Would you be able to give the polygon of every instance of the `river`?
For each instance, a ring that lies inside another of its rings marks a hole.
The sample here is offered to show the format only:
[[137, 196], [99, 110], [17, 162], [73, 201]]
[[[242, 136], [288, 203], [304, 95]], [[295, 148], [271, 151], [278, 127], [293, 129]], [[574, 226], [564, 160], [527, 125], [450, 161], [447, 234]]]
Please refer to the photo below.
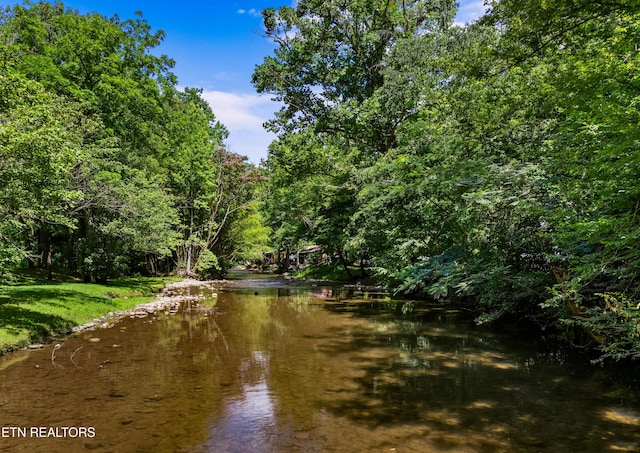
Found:
[[395, 301], [387, 295], [337, 287], [296, 283], [277, 278], [244, 275], [241, 279], [182, 289], [200, 300], [185, 302], [179, 311], [123, 319], [108, 328], [84, 332], [39, 350], [19, 351], [0, 358], [0, 451], [21, 452], [516, 452], [603, 452], [640, 451], [640, 394], [636, 376], [612, 376], [604, 370], [567, 364], [562, 357], [540, 352], [525, 341], [477, 329], [459, 312], [419, 302]]

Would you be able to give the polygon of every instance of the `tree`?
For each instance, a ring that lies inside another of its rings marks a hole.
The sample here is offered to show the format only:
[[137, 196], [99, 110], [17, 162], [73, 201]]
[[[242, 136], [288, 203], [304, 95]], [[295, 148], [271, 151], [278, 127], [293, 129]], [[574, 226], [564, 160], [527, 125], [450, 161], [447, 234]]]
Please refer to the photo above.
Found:
[[[532, 321], [572, 342], [593, 341], [605, 357], [639, 357], [640, 317], [638, 310], [638, 187], [638, 95], [636, 45], [640, 27], [638, 2], [530, 1], [491, 1], [489, 13], [477, 23], [463, 27], [450, 26], [447, 4], [379, 2], [345, 2], [340, 13], [335, 2], [320, 5], [312, 1], [263, 13], [267, 34], [279, 44], [276, 53], [255, 70], [254, 82], [259, 91], [272, 93], [286, 105], [269, 126], [281, 134], [270, 150], [267, 168], [270, 176], [266, 216], [280, 247], [295, 247], [308, 242], [334, 244], [342, 256], [367, 256], [379, 278], [402, 291], [425, 294], [475, 310], [479, 323]], [[409, 12], [430, 11], [411, 18]]]
[[26, 258], [31, 264], [39, 260], [50, 268], [51, 262], [51, 250], [48, 238], [41, 234], [41, 240], [33, 239], [33, 233], [37, 231], [47, 231], [54, 225], [70, 226], [71, 222], [66, 216], [70, 207], [79, 197], [78, 192], [69, 189], [73, 171], [81, 157], [81, 135], [75, 132], [80, 114], [78, 105], [54, 94], [45, 91], [41, 84], [27, 79], [16, 70], [16, 61], [4, 48], [0, 56], [0, 99], [0, 179], [3, 183], [0, 189], [0, 240], [0, 260], [6, 265]]
[[447, 26], [454, 14], [453, 2], [443, 1], [426, 2], [359, 1], [329, 2], [307, 1], [298, 3], [296, 8], [285, 7], [262, 11], [267, 34], [278, 46], [273, 57], [266, 58], [263, 64], [257, 67], [252, 80], [259, 92], [272, 94], [285, 105], [268, 126], [279, 134], [280, 142], [271, 147], [268, 166], [273, 170], [269, 205], [274, 207], [270, 219], [277, 245], [285, 251], [311, 242], [323, 245], [332, 254], [336, 254], [345, 266], [354, 259], [364, 259], [367, 247], [353, 239], [349, 221], [357, 209], [357, 173], [396, 146], [396, 129], [400, 122], [397, 117], [388, 114], [376, 93], [383, 84], [383, 71], [389, 51], [398, 41], [409, 36], [431, 32]]
[[[88, 278], [104, 279], [139, 269], [147, 259], [155, 269], [159, 260], [171, 255], [177, 245], [177, 234], [189, 228], [189, 216], [195, 210], [206, 211], [203, 219], [209, 219], [207, 204], [220, 187], [219, 148], [227, 134], [197, 90], [187, 89], [180, 94], [175, 88], [176, 78], [168, 71], [174, 62], [166, 56], [155, 56], [150, 52], [164, 37], [163, 31], [153, 32], [140, 13], [135, 20], [108, 19], [95, 13], [81, 15], [59, 3], [40, 3], [4, 9], [0, 34], [4, 44], [3, 62], [11, 62], [12, 80], [7, 79], [7, 92], [16, 79], [29, 93], [19, 110], [13, 103], [5, 109], [11, 116], [11, 128], [6, 129], [8, 140], [14, 141], [5, 154], [10, 167], [40, 159], [41, 165], [30, 165], [31, 171], [23, 171], [24, 176], [40, 182], [39, 192], [49, 197], [36, 204], [28, 195], [39, 185], [27, 187], [7, 173], [16, 184], [9, 197], [34, 209], [53, 213], [27, 216], [16, 208], [8, 225], [17, 225], [15, 219], [33, 218], [32, 232], [23, 234], [24, 248], [28, 249], [38, 242], [56, 257]], [[45, 166], [64, 161], [48, 176]], [[43, 142], [35, 144], [35, 131], [40, 131]], [[63, 202], [53, 199], [53, 193], [66, 197]], [[27, 146], [39, 154], [32, 157], [26, 152]], [[43, 98], [37, 104], [31, 97], [32, 93]], [[25, 227], [15, 227], [15, 231], [24, 231]]]
[[368, 153], [383, 153], [394, 145], [393, 122], [383, 116], [370, 116], [365, 120], [359, 118], [360, 104], [368, 100], [383, 83], [382, 72], [387, 52], [399, 38], [413, 34], [426, 33], [445, 26], [451, 21], [454, 13], [453, 2], [443, 0], [402, 2], [382, 0], [354, 0], [346, 2], [300, 1], [295, 8], [266, 9], [262, 12], [267, 36], [278, 45], [274, 56], [265, 58], [264, 63], [256, 68], [252, 80], [258, 92], [272, 94], [285, 105], [268, 125], [273, 131], [290, 132], [304, 129], [311, 124], [317, 134], [345, 134], [357, 146], [365, 147]]
[[4, 33], [13, 53], [21, 56], [19, 70], [30, 78], [40, 81], [47, 89], [76, 100], [88, 103], [84, 106], [100, 116], [108, 132], [118, 137], [123, 152], [119, 159], [132, 159], [128, 164], [141, 167], [147, 159], [156, 157], [162, 132], [159, 127], [161, 123], [160, 88], [169, 89], [177, 82], [170, 69], [175, 63], [164, 55], [157, 57], [150, 50], [159, 45], [164, 36], [163, 31], [153, 32], [140, 13], [136, 19], [121, 21], [116, 15], [111, 20], [96, 13], [81, 15], [76, 11], [66, 9], [61, 2], [50, 3], [41, 2], [24, 6], [15, 5], [6, 15]]
[[554, 103], [551, 110], [554, 126], [546, 131], [543, 166], [549, 177], [547, 184], [552, 195], [546, 214], [553, 246], [549, 256], [556, 280], [551, 296], [543, 305], [544, 310], [559, 321], [573, 341], [580, 341], [581, 331], [604, 352], [603, 357], [637, 357], [640, 349], [637, 339], [640, 317], [633, 309], [639, 296], [637, 289], [639, 263], [634, 244], [638, 236], [637, 214], [638, 209], [637, 96], [637, 61], [633, 57], [638, 36], [638, 15], [640, 7], [636, 2], [557, 2], [553, 4], [535, 1], [521, 2], [502, 1], [494, 3], [484, 22], [499, 27], [503, 32], [495, 53], [503, 60], [502, 69], [522, 65], [533, 66], [535, 71], [548, 67], [543, 84], [537, 89]]

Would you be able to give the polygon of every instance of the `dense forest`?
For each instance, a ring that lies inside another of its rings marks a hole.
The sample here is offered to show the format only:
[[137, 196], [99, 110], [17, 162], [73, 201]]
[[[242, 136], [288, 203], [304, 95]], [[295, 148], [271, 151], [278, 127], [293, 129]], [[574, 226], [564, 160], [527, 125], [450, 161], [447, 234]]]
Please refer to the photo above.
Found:
[[260, 258], [266, 234], [257, 211], [256, 189], [263, 176], [243, 158], [224, 149], [224, 138], [229, 134], [195, 88], [178, 89], [171, 58], [153, 53], [164, 37], [163, 31], [153, 31], [141, 14], [129, 21], [92, 14], [81, 15], [59, 3], [40, 3], [3, 9], [0, 19], [0, 266], [6, 277], [13, 265], [25, 262], [32, 267], [67, 269], [78, 273], [85, 281], [102, 281], [124, 275], [176, 272], [207, 277], [222, 274], [234, 259]]
[[164, 37], [140, 16], [127, 20], [95, 14], [81, 15], [59, 3], [24, 4], [3, 10], [0, 19], [0, 266], [6, 277], [15, 265], [69, 269], [91, 282], [118, 276], [175, 272], [207, 278], [222, 274], [234, 262], [261, 258], [267, 240], [280, 257], [314, 244], [335, 264], [357, 277], [394, 287], [399, 293], [427, 297], [473, 311], [479, 324], [531, 325], [574, 347], [598, 351], [599, 360], [640, 358], [640, 111], [640, 3], [633, 1], [555, 0], [489, 1], [487, 13], [473, 24], [455, 24], [456, 2], [448, 0], [299, 0], [294, 7], [269, 8], [262, 12], [265, 36], [276, 44], [274, 53], [256, 66], [252, 81], [258, 92], [270, 95], [284, 106], [265, 126], [278, 135], [259, 169], [224, 148], [227, 132], [196, 88], [178, 89], [171, 58], [153, 53]]
[[601, 359], [640, 358], [640, 115], [640, 2], [634, 1], [554, 0], [489, 1], [487, 13], [472, 25], [454, 25], [456, 3], [448, 0], [405, 1], [381, 0], [304, 0], [291, 7], [263, 10], [265, 31], [278, 47], [255, 71], [252, 80], [258, 92], [271, 94], [284, 105], [267, 127], [278, 134], [265, 165], [269, 175], [264, 214], [277, 250], [295, 250], [310, 244], [321, 244], [331, 256], [348, 265], [363, 263], [362, 271], [406, 294], [421, 294], [475, 311], [479, 324], [533, 325], [575, 347], [597, 349]]

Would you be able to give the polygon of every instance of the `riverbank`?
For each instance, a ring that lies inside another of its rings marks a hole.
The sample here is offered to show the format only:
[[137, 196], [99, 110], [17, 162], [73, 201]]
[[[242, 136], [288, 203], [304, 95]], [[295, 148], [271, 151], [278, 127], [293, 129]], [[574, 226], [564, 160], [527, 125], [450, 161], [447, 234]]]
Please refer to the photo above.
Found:
[[131, 317], [142, 318], [162, 312], [172, 313], [176, 313], [182, 304], [186, 302], [197, 302], [205, 297], [200, 293], [187, 295], [175, 290], [187, 287], [211, 287], [215, 281], [203, 281], [191, 279], [185, 279], [168, 283], [152, 302], [138, 304], [131, 308], [122, 310], [112, 311], [87, 323], [77, 326], [72, 329], [73, 333], [100, 328], [106, 328], [110, 327], [119, 320], [126, 317]]
[[30, 275], [26, 274], [17, 283], [0, 285], [0, 355], [18, 349], [32, 345], [50, 342], [55, 338], [69, 334], [78, 329], [103, 324], [108, 318], [119, 315], [124, 316], [136, 307], [156, 303], [167, 290], [168, 285], [180, 283], [176, 278], [151, 278], [144, 277], [114, 280], [105, 285], [80, 282], [67, 277], [61, 277], [53, 281], [47, 281], [37, 274]]

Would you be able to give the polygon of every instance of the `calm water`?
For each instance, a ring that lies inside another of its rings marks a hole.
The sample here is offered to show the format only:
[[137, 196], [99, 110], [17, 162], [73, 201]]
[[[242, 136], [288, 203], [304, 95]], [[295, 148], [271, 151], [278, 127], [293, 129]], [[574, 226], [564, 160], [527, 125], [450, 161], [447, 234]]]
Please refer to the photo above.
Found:
[[640, 451], [640, 394], [635, 376], [608, 376], [602, 371], [579, 370], [512, 340], [475, 329], [457, 313], [418, 304], [401, 305], [379, 294], [355, 293], [342, 288], [299, 286], [277, 279], [254, 278], [221, 284], [211, 289], [193, 288], [185, 290], [206, 295], [199, 305], [189, 304], [177, 313], [139, 319], [128, 318], [107, 329], [86, 332], [60, 343], [62, 347], [19, 352], [0, 359], [0, 451], [21, 452], [424, 452], [603, 452]]

